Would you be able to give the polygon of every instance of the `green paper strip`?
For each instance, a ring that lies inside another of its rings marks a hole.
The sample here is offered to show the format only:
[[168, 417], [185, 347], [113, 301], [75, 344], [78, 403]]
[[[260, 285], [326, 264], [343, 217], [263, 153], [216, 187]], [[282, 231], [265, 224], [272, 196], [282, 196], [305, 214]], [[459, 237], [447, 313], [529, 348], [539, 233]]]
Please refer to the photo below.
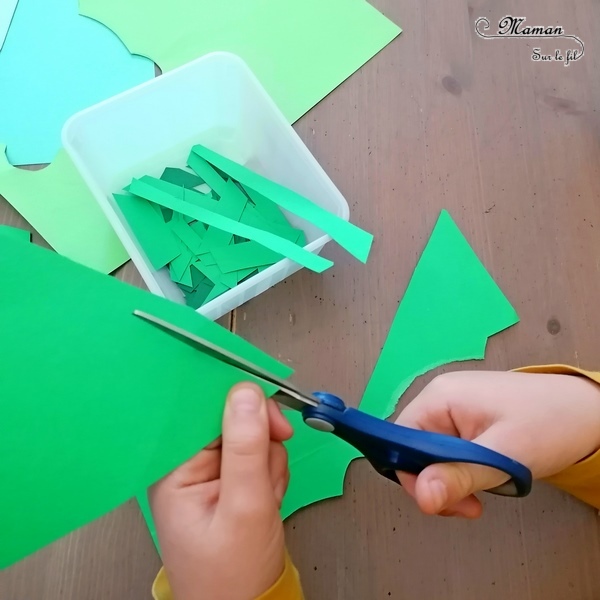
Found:
[[52, 164], [40, 171], [29, 171], [12, 167], [6, 159], [5, 146], [0, 143], [0, 193], [57, 252], [75, 261], [104, 273], [110, 273], [129, 259], [125, 250], [96, 200], [89, 190], [65, 151], [61, 149]]
[[[396, 314], [382, 352], [368, 384], [359, 409], [384, 419], [392, 413], [398, 397], [403, 394], [415, 378], [438, 366], [462, 360], [483, 358], [487, 341], [489, 337], [515, 324], [518, 320], [517, 314], [477, 257], [447, 212], [443, 211], [416, 268]], [[345, 475], [351, 461], [360, 456], [353, 448], [334, 437], [305, 427], [298, 412], [287, 415], [295, 430], [294, 436], [286, 445], [289, 455], [291, 479], [281, 510], [283, 518], [310, 504], [342, 494]]]
[[225, 273], [242, 270], [252, 270], [259, 266], [270, 265], [282, 259], [281, 255], [269, 249], [254, 241], [251, 241], [219, 248], [214, 248], [211, 253], [220, 269]]
[[371, 234], [340, 218], [295, 192], [266, 178], [231, 160], [201, 145], [195, 145], [191, 152], [201, 157], [214, 166], [226, 172], [232, 178], [240, 183], [251, 197], [254, 192], [261, 194], [289, 212], [313, 224], [325, 232], [341, 246], [363, 263], [367, 260], [373, 239]]
[[284, 226], [289, 226], [289, 222], [278, 206], [274, 202], [255, 191], [248, 188], [245, 191], [253, 202], [257, 210], [267, 221]]
[[295, 243], [304, 236], [304, 232], [302, 230], [294, 228], [288, 223], [285, 225], [276, 224], [268, 221], [259, 213], [255, 207], [248, 203], [245, 208], [240, 221], [245, 224], [256, 228], [271, 232], [271, 233]]
[[[0, 332], [3, 375], [0, 379], [0, 477], [3, 492], [0, 496], [0, 568], [6, 567], [47, 544], [105, 514], [134, 497], [215, 439], [220, 433], [224, 399], [231, 386], [250, 377], [196, 349], [132, 314], [138, 308], [205, 338], [285, 378], [291, 370], [192, 310], [81, 266], [50, 251], [0, 235]], [[34, 280], [43, 294], [24, 294]], [[265, 393], [272, 394], [273, 388], [265, 387]]]
[[204, 180], [195, 174], [182, 169], [177, 168], [167, 167], [164, 170], [160, 178], [162, 180], [176, 185], [182, 187], [190, 189], [196, 188], [204, 183]]
[[123, 194], [112, 194], [125, 219], [131, 228], [135, 237], [154, 269], [159, 270], [178, 256], [182, 252], [179, 245], [161, 216], [151, 203], [139, 197]]
[[210, 164], [199, 156], [191, 152], [188, 158], [188, 164], [198, 176], [202, 178], [217, 195], [222, 196], [226, 188], [226, 179]]
[[29, 231], [18, 228], [13, 227], [6, 225], [0, 225], [0, 235], [16, 240], [24, 242], [31, 242], [31, 234]]
[[203, 237], [199, 236], [194, 229], [189, 226], [182, 214], [176, 213], [169, 224], [173, 233], [175, 234], [192, 253], [197, 255], [202, 251], [203, 243]]
[[227, 232], [244, 237], [250, 240], [254, 240], [305, 267], [320, 273], [333, 265], [332, 261], [311, 253], [288, 241], [268, 232], [251, 227], [200, 207], [192, 205], [139, 180], [133, 179], [130, 188], [131, 192], [148, 200], [175, 211], [190, 216], [199, 221]]
[[208, 304], [208, 303], [229, 290], [230, 288], [222, 283], [217, 283], [214, 287], [203, 302], [203, 305]]

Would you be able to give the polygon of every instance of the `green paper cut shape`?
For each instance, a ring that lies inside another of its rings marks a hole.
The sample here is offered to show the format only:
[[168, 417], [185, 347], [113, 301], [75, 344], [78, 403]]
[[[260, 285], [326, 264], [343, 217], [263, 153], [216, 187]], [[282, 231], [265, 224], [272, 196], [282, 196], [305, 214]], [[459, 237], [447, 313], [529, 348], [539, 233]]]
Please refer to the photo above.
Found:
[[442, 211], [429, 242], [412, 277], [360, 404], [361, 410], [384, 419], [392, 414], [399, 398], [417, 377], [443, 364], [474, 359], [483, 359], [488, 338], [517, 323], [519, 319], [515, 310], [483, 266], [447, 211]]
[[127, 261], [129, 257], [97, 202], [89, 190], [64, 150], [59, 151], [53, 163], [41, 171], [28, 171], [12, 167], [6, 159], [5, 146], [0, 144], [0, 193], [58, 253], [84, 265], [104, 273], [110, 273]]
[[238, 284], [239, 284], [248, 279], [259, 272], [258, 271], [255, 267], [254, 269], [250, 268], [248, 269], [242, 269], [238, 271], [237, 272], [237, 278]]
[[0, 236], [10, 237], [15, 240], [27, 242], [31, 242], [31, 232], [18, 228], [13, 227], [6, 225], [0, 225]]
[[250, 188], [244, 188], [245, 192], [255, 205], [256, 209], [267, 221], [284, 226], [290, 226], [289, 222], [279, 207], [279, 206], [269, 199]]
[[[0, 331], [3, 376], [0, 380], [0, 480], [4, 484], [0, 500], [0, 568], [6, 567], [56, 539], [105, 514], [137, 495], [220, 435], [224, 398], [232, 385], [249, 377], [132, 314], [138, 308], [224, 347], [285, 378], [291, 370], [188, 307], [179, 305], [81, 266], [47, 250], [0, 235]], [[43, 294], [22, 294], [34, 281]], [[275, 390], [265, 387], [268, 396]]]
[[160, 178], [162, 180], [185, 188], [192, 189], [201, 185], [205, 182], [200, 177], [183, 169], [168, 167], [164, 169], [164, 171]]
[[[332, 261], [311, 253], [290, 242], [271, 233], [248, 226], [240, 222], [230, 219], [219, 214], [181, 200], [142, 181], [134, 179], [130, 186], [130, 191], [134, 194], [165, 207], [189, 216], [206, 224], [239, 236], [256, 241], [307, 268], [319, 273], [325, 270], [333, 265]], [[208, 239], [205, 235], [204, 242]]]
[[303, 231], [292, 227], [288, 221], [287, 225], [280, 225], [267, 221], [258, 211], [255, 207], [248, 203], [245, 208], [240, 220], [240, 222], [253, 227], [267, 231], [294, 243], [299, 239]]
[[[297, 120], [395, 38], [402, 30], [364, 0], [293, 0], [274, 2], [259, 0], [207, 0], [200, 2], [185, 0], [156, 0], [150, 4], [143, 0], [80, 0], [81, 13], [102, 22], [116, 33], [132, 53], [151, 58], [165, 72], [213, 51], [229, 51], [244, 59], [290, 122]], [[207, 24], [199, 33], [198, 23]]]
[[214, 248], [211, 253], [222, 272], [227, 273], [234, 271], [245, 270], [253, 270], [259, 266], [270, 265], [282, 259], [281, 255], [253, 241], [250, 241], [219, 248]]
[[207, 184], [218, 196], [222, 196], [225, 191], [227, 181], [227, 177], [219, 170], [197, 155], [192, 152], [188, 158], [188, 165], [198, 176], [204, 180]]
[[229, 287], [222, 283], [217, 283], [208, 295], [204, 301], [203, 305], [207, 304], [230, 289]]
[[[417, 377], [441, 365], [464, 360], [483, 358], [488, 338], [518, 322], [518, 317], [514, 309], [488, 273], [448, 213], [443, 210], [429, 241], [419, 261], [398, 309], [382, 351], [359, 406], [360, 410], [381, 418], [387, 418], [393, 411], [398, 399]], [[282, 506], [282, 517], [286, 518], [301, 508], [325, 499], [342, 495], [345, 475], [350, 462], [361, 455], [350, 446], [332, 435], [312, 430], [304, 425], [298, 413], [286, 414], [295, 429], [294, 437], [286, 445], [289, 454], [291, 478], [290, 485]]]
[[154, 269], [158, 270], [165, 266], [181, 254], [181, 248], [160, 214], [151, 203], [141, 198], [132, 195], [120, 194], [113, 194], [115, 201], [132, 230], [135, 237]]
[[176, 213], [173, 217], [169, 224], [173, 233], [175, 234], [192, 253], [196, 255], [202, 250], [203, 244], [203, 237], [199, 236], [188, 224], [182, 214]]
[[[195, 259], [195, 256], [181, 243], [180, 249], [180, 253], [169, 265], [171, 279], [176, 283], [181, 282], [187, 279], [186, 272], [190, 270], [190, 266]], [[192, 285], [190, 278], [190, 283], [183, 285]], [[191, 278], [191, 273], [189, 277]]]
[[250, 195], [254, 192], [268, 198], [284, 209], [311, 223], [328, 234], [333, 239], [357, 259], [365, 263], [369, 254], [373, 239], [371, 234], [344, 220], [290, 189], [276, 183], [225, 157], [201, 145], [195, 145], [191, 152], [196, 154], [212, 165], [226, 172], [233, 179], [239, 182]]

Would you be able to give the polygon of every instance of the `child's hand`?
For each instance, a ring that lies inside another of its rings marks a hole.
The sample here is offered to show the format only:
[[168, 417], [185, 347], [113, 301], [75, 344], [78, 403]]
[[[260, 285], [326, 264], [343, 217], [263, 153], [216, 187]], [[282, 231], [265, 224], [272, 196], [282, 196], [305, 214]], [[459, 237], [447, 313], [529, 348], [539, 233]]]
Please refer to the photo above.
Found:
[[230, 391], [224, 415], [222, 442], [215, 443], [156, 484], [151, 491], [150, 498], [166, 571], [176, 600], [248, 600], [258, 597], [273, 585], [283, 572], [285, 558], [284, 533], [279, 510], [288, 482], [287, 454], [281, 442], [292, 435], [291, 428], [273, 401], [266, 402], [261, 389], [251, 384], [240, 384]]
[[[522, 463], [531, 469], [535, 478], [549, 477], [574, 464], [600, 448], [600, 387], [586, 378], [569, 375], [535, 374], [504, 372], [455, 372], [439, 376], [403, 411], [397, 421], [401, 425], [460, 437], [490, 448]], [[430, 465], [417, 476], [398, 473], [405, 490], [414, 497], [423, 513], [474, 518], [481, 516], [482, 507], [474, 492], [492, 488], [506, 481], [508, 476], [494, 469], [472, 465], [455, 463]]]

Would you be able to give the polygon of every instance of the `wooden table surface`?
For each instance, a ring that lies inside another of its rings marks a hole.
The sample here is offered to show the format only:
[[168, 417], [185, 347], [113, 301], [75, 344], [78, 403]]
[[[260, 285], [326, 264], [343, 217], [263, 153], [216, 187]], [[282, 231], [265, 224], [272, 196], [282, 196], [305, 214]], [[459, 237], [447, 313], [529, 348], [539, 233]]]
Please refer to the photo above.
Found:
[[[223, 322], [236, 332], [297, 369], [297, 380], [313, 388], [325, 388], [359, 401], [402, 295], [441, 209], [448, 209], [488, 269], [520, 313], [522, 323], [491, 339], [485, 361], [445, 368], [507, 369], [530, 363], [565, 362], [590, 368], [600, 366], [600, 94], [599, 59], [600, 4], [592, 0], [467, 1], [379, 0], [375, 4], [405, 29], [402, 35], [296, 124], [297, 131], [351, 204], [351, 220], [376, 235], [368, 266], [362, 266], [332, 244], [324, 251], [337, 265], [322, 276], [303, 271], [240, 308]], [[422, 517], [402, 492], [375, 474], [363, 460], [351, 465], [343, 497], [308, 508], [287, 521], [288, 544], [302, 574], [307, 599], [506, 600], [591, 600], [600, 598], [600, 529], [596, 511], [540, 483], [525, 501], [485, 497], [485, 517], [477, 522]], [[146, 600], [159, 561], [133, 502], [0, 574], [0, 600]], [[567, 47], [548, 40], [481, 40], [474, 34], [474, 19], [486, 15], [494, 25], [505, 15], [525, 16], [529, 24], [560, 25], [585, 41], [586, 56], [568, 67], [531, 61], [532, 46]], [[24, 226], [24, 221], [0, 199], [0, 221]], [[433, 371], [415, 382], [402, 402], [410, 400], [434, 375]], [[118, 276], [140, 285], [136, 270], [129, 264]]]

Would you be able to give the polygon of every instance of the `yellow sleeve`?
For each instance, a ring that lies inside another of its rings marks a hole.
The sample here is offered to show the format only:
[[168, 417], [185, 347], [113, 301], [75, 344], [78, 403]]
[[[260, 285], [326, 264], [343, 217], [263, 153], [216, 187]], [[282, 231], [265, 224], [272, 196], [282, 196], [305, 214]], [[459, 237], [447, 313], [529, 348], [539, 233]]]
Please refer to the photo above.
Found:
[[[544, 480], [554, 485], [600, 510], [600, 450], [558, 474]], [[521, 372], [536, 373], [567, 374], [586, 377], [600, 385], [600, 372], [594, 372], [564, 365], [548, 365], [527, 367], [516, 370]]]
[[[255, 600], [303, 600], [303, 595], [300, 583], [299, 575], [290, 558], [286, 553], [286, 561], [284, 570], [278, 581], [267, 591]], [[164, 568], [162, 568], [155, 579], [152, 590], [154, 600], [174, 600]]]

